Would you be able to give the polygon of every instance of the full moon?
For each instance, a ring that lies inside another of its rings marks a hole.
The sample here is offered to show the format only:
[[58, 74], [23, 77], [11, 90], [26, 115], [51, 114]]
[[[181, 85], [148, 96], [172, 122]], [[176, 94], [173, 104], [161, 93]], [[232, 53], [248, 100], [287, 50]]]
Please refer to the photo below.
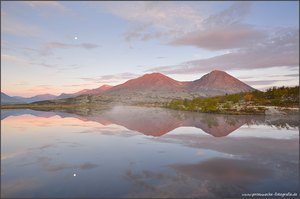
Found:
[[79, 39], [77, 38], [79, 37], [74, 37], [75, 40]]

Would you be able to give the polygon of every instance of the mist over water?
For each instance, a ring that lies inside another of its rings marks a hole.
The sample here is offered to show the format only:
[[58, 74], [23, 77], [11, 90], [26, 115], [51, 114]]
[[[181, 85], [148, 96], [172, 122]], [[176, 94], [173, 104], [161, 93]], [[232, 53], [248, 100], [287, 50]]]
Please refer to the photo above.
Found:
[[150, 108], [118, 106], [103, 110], [74, 110], [70, 113], [66, 112], [51, 112], [28, 110], [1, 110], [1, 197], [179, 197], [214, 198], [227, 197], [242, 198], [243, 193], [287, 192], [299, 193], [299, 130], [298, 115], [292, 115], [284, 117], [270, 117], [250, 115], [244, 116], [196, 113], [156, 108]]

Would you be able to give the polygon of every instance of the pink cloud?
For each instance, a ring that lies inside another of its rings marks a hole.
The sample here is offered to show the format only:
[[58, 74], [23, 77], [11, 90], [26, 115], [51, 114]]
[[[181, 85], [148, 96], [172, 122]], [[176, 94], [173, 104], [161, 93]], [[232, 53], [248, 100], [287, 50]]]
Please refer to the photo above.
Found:
[[263, 31], [257, 30], [250, 26], [242, 25], [233, 25], [231, 26], [225, 26], [207, 30], [193, 31], [195, 32], [188, 33], [181, 37], [175, 39], [169, 44], [176, 45], [189, 45], [210, 50], [218, 50], [234, 48], [238, 48], [251, 45], [256, 42], [266, 37], [266, 35]]
[[258, 40], [257, 42], [226, 54], [221, 55], [206, 59], [200, 59], [183, 62], [183, 63], [171, 66], [165, 66], [155, 67], [146, 71], [155, 71], [162, 72], [168, 74], [190, 74], [198, 72], [206, 72], [216, 68], [223, 70], [248, 69], [262, 68], [275, 67], [287, 67], [292, 68], [299, 67], [299, 30], [291, 28], [286, 28], [282, 29], [275, 30], [267, 37], [262, 40]]

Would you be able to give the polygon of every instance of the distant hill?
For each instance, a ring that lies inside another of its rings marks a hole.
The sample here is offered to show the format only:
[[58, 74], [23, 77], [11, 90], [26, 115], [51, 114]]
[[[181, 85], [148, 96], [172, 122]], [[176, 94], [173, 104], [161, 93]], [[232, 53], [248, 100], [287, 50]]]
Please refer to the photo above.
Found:
[[16, 98], [8, 95], [2, 92], [1, 93], [1, 104], [16, 104], [25, 103], [19, 99]]
[[85, 89], [84, 92], [80, 93], [83, 94], [91, 94], [89, 95], [94, 94], [98, 94], [103, 93], [103, 92], [108, 90], [112, 88], [114, 86], [107, 85], [103, 85], [103, 86], [93, 89]]
[[38, 95], [31, 97], [10, 96], [9, 96], [1, 91], [1, 100], [2, 104], [14, 104], [29, 103], [41, 101], [50, 100], [64, 99], [69, 98], [76, 97], [82, 95], [86, 95], [99, 94], [113, 87], [109, 85], [104, 85], [94, 89], [86, 89], [73, 93], [68, 94], [62, 93], [62, 94], [58, 96], [50, 94], [44, 94]]
[[18, 100], [23, 102], [24, 103], [30, 103], [38, 101], [49, 100], [57, 99], [56, 98], [57, 96], [49, 94], [40, 94], [42, 95], [38, 95], [31, 97], [28, 98], [24, 97], [14, 96], [14, 98], [18, 99]]
[[113, 87], [109, 85], [103, 85], [103, 86], [93, 89], [86, 89], [73, 93], [68, 94], [64, 93], [63, 93], [55, 98], [58, 99], [63, 99], [67, 98], [76, 97], [80, 95], [84, 95], [97, 94], [103, 93], [104, 91], [108, 90]]

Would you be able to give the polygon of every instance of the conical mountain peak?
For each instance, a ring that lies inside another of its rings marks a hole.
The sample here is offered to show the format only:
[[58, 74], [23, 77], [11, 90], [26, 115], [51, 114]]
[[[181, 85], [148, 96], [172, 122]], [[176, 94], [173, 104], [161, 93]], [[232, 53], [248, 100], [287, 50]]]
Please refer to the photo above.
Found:
[[114, 87], [110, 90], [129, 89], [139, 89], [137, 90], [143, 89], [147, 90], [148, 89], [155, 89], [159, 90], [163, 89], [180, 87], [182, 84], [182, 83], [171, 78], [160, 73], [149, 73], [151, 74], [146, 74], [140, 77], [133, 79], [129, 80], [126, 82], [120, 85]]
[[190, 86], [189, 86], [191, 90], [196, 91], [203, 91], [205, 90], [208, 95], [216, 95], [213, 93], [218, 92], [221, 94], [228, 94], [242, 92], [246, 92], [255, 90], [255, 89], [246, 84], [234, 77], [223, 71], [218, 70], [214, 70], [199, 79], [192, 82], [191, 82]]

